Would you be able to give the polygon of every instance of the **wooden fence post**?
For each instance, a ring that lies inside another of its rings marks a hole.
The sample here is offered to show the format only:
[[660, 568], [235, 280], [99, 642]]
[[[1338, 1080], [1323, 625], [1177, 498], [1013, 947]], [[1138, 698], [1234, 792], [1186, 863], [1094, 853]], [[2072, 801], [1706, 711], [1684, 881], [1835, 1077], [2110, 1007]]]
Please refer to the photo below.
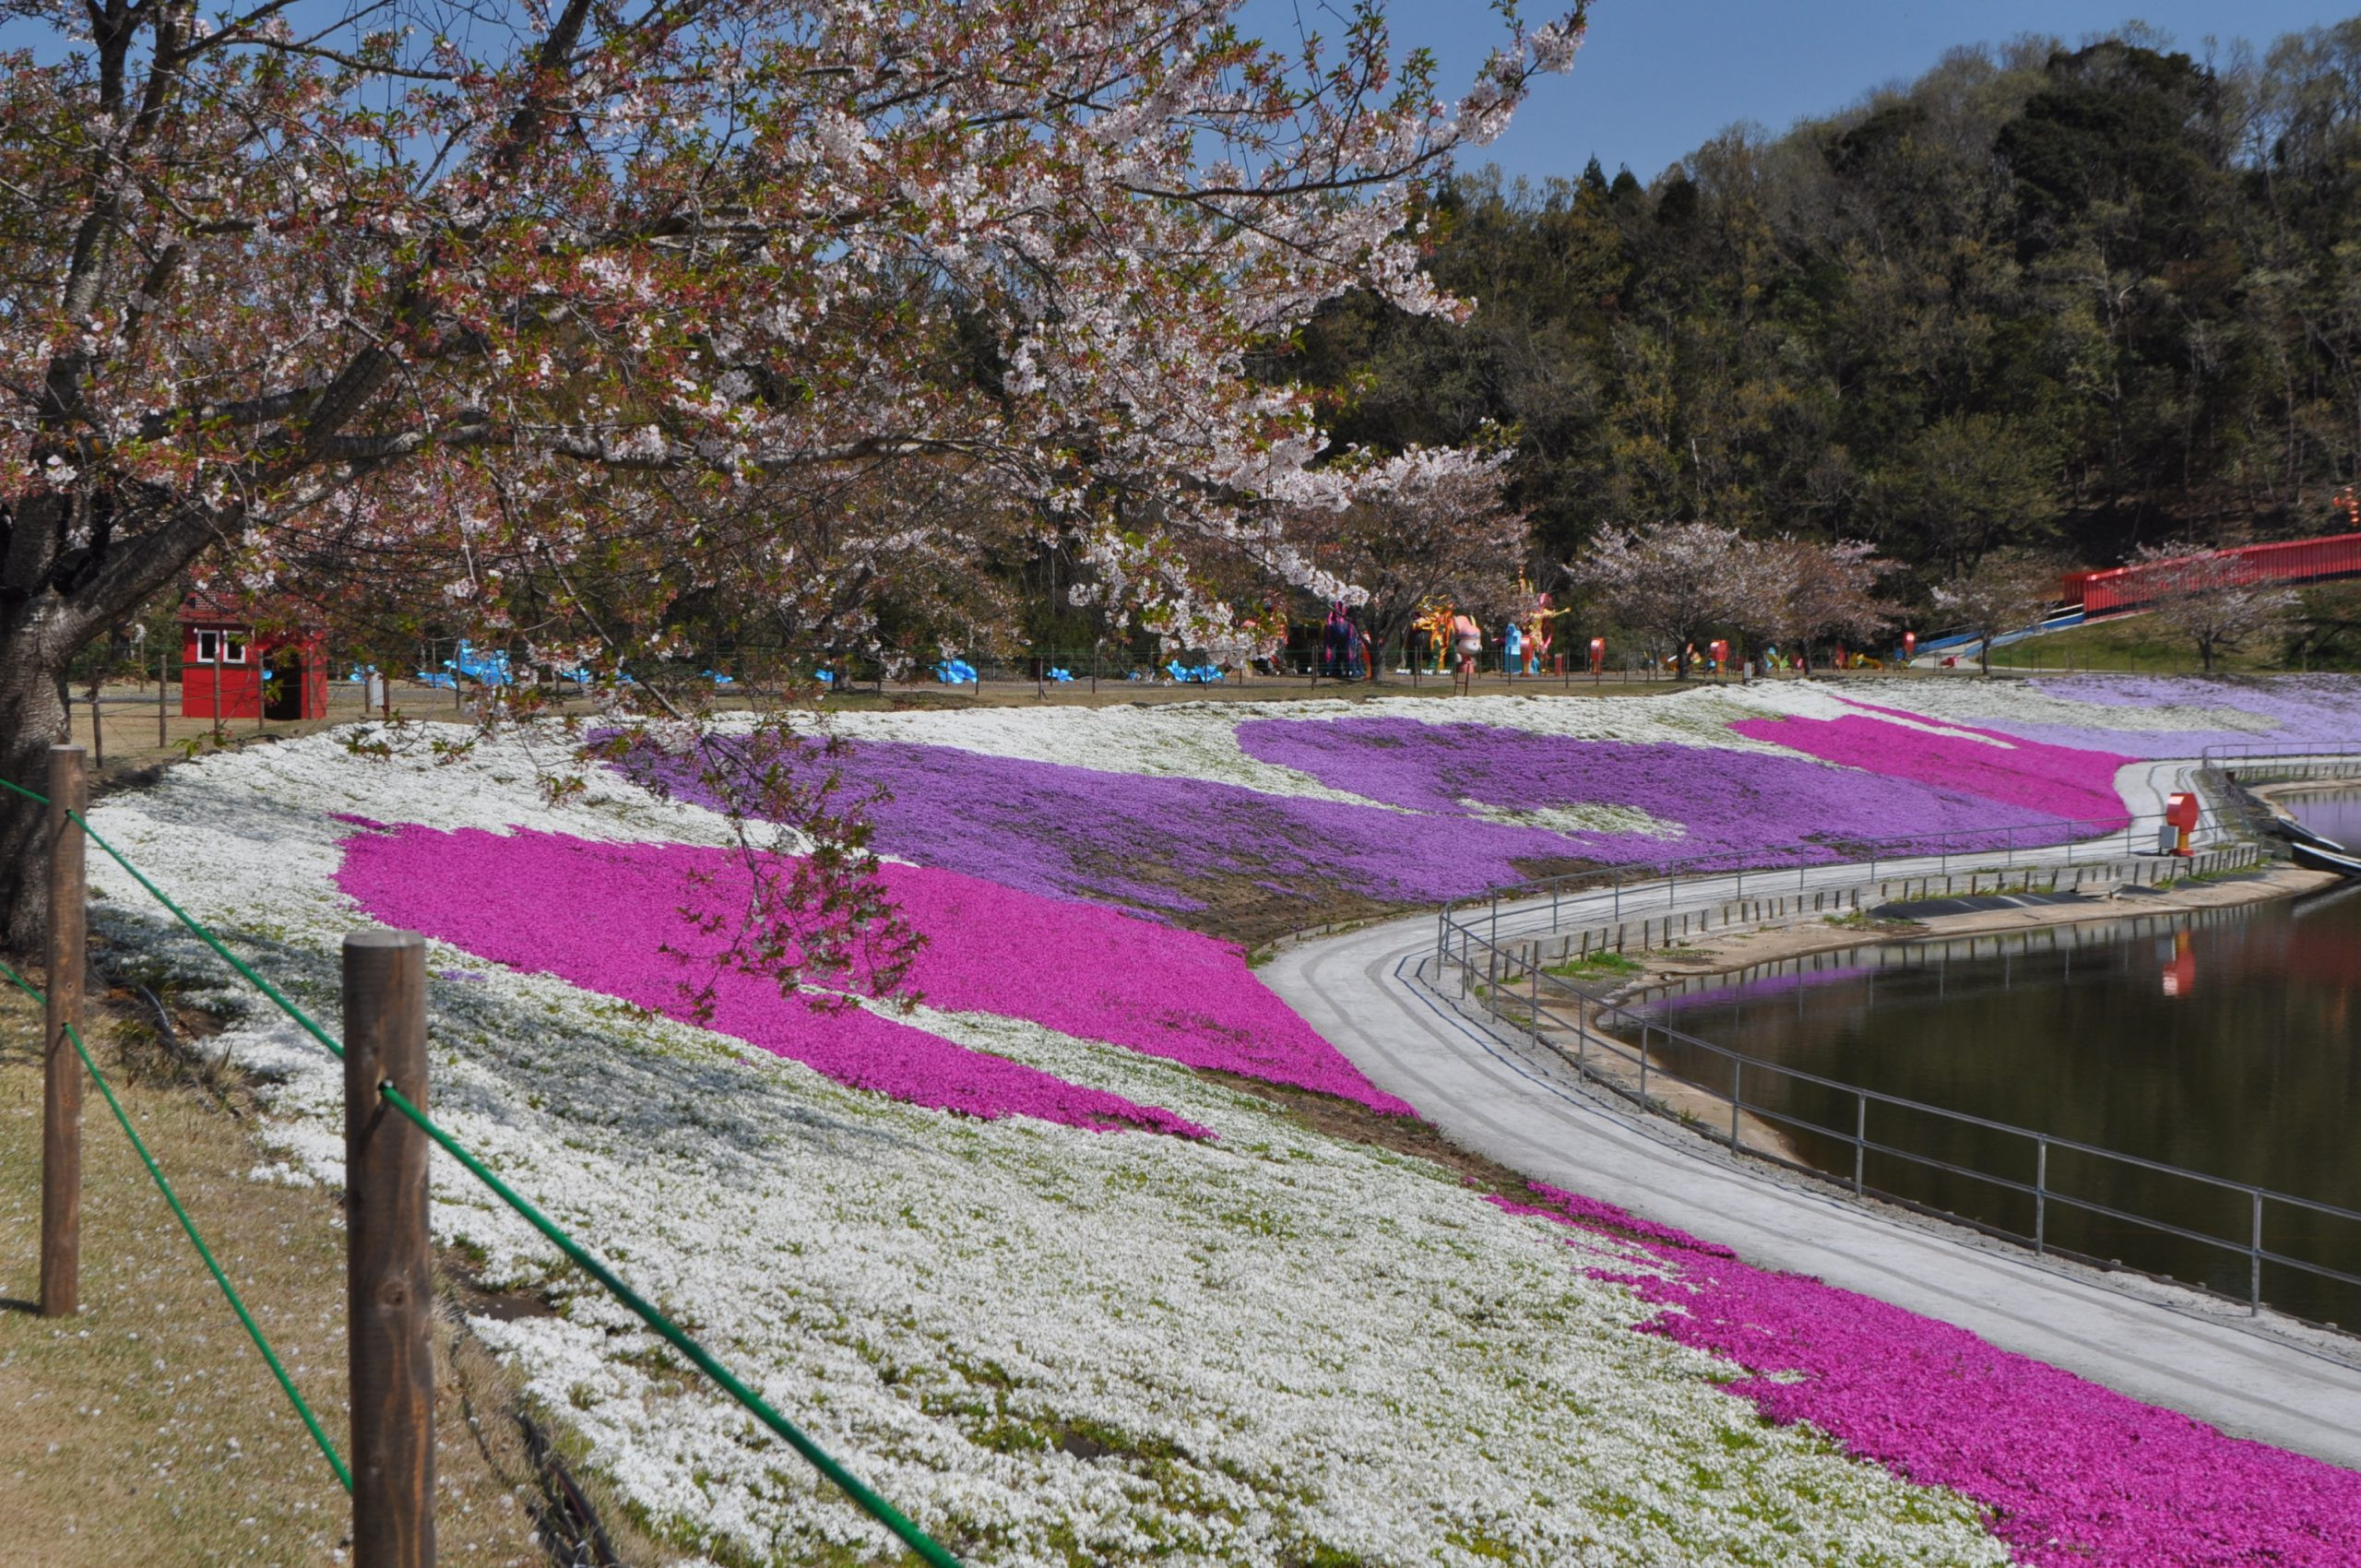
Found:
[[389, 1081], [421, 1112], [428, 1109], [423, 938], [416, 932], [374, 930], [348, 934], [343, 944], [349, 1306], [354, 1568], [433, 1568], [434, 1468], [430, 1316], [432, 1287], [428, 1236], [428, 1140], [417, 1126], [381, 1098], [378, 1086]]
[[80, 1032], [85, 972], [85, 833], [66, 814], [82, 814], [88, 805], [83, 748], [61, 744], [51, 748], [46, 826], [50, 850], [47, 923], [42, 1247], [40, 1267], [40, 1311], [46, 1317], [72, 1316], [78, 1310], [78, 1244], [81, 1151], [82, 1069], [68, 1028]]

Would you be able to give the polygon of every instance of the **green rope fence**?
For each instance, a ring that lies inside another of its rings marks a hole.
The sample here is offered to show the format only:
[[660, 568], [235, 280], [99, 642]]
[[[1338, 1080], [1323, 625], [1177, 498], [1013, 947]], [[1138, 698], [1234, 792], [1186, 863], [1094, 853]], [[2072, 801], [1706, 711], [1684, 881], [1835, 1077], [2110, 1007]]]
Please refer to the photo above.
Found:
[[939, 1568], [960, 1568], [958, 1561], [838, 1463], [792, 1422], [781, 1415], [661, 1312], [635, 1292], [596, 1257], [522, 1196], [516, 1194], [387, 1081], [379, 1085], [380, 1095], [655, 1331], [930, 1564]]
[[[633, 1290], [599, 1258], [505, 1183], [388, 1082], [379, 1085], [381, 1096], [659, 1336], [932, 1568], [962, 1568], [959, 1561], [776, 1409], [660, 1311]], [[208, 929], [185, 912], [75, 812], [66, 814], [107, 854], [189, 930], [339, 1060], [345, 1056], [343, 1045], [231, 952]], [[230, 1298], [276, 1372], [279, 1364], [232, 1292]], [[0, 786], [45, 806], [48, 798], [2, 778]], [[352, 1483], [341, 1461], [319, 1438], [349, 1491]], [[319, 1437], [318, 1428], [281, 1372], [281, 1383]], [[227, 1293], [231, 1289], [217, 1267], [214, 1275]], [[187, 1227], [201, 1253], [206, 1252], [193, 1227]]]
[[[65, 1031], [169, 1206], [345, 1491], [350, 1493], [354, 1486], [350, 1471], [316, 1416], [293, 1384], [285, 1367], [215, 1257], [178, 1196], [128, 1117], [111, 1085], [83, 1043], [78, 1029], [68, 1024]], [[2, 959], [0, 973], [39, 1004], [46, 1005], [45, 996]]]

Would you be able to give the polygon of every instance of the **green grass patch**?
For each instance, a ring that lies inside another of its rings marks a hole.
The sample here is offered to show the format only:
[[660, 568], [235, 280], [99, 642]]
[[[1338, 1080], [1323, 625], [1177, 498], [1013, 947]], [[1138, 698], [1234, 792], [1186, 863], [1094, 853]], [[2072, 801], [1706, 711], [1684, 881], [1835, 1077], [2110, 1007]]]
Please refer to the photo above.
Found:
[[[2171, 634], [2156, 616], [2137, 612], [1995, 649], [1991, 665], [1996, 670], [2062, 670], [2160, 674], [2201, 674], [2203, 669], [2193, 643]], [[2214, 673], [2234, 674], [2361, 671], [2361, 581], [2317, 585], [2298, 590], [2303, 604], [2284, 636], [2217, 657]]]
[[1644, 965], [1617, 951], [1602, 950], [1553, 966], [1545, 967], [1544, 973], [1566, 979], [1595, 979], [1628, 976], [1642, 972]]

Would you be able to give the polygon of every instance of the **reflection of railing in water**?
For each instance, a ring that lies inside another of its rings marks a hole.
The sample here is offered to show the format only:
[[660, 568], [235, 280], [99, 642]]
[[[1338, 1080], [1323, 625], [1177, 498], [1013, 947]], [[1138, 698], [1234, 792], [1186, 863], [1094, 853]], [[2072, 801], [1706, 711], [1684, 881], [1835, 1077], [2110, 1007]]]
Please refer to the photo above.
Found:
[[[1649, 1111], [1672, 1117], [1716, 1143], [1872, 1196], [1968, 1225], [1984, 1233], [2102, 1266], [2121, 1266], [2120, 1259], [2061, 1241], [2061, 1230], [2104, 1235], [2110, 1225], [2195, 1244], [2223, 1261], [2247, 1260], [2243, 1290], [2224, 1290], [2201, 1279], [2181, 1282], [2243, 1302], [2257, 1315], [2265, 1303], [2265, 1265], [2361, 1290], [2361, 1277], [2272, 1245], [2291, 1233], [2307, 1240], [2327, 1226], [2351, 1227], [2351, 1241], [2323, 1255], [2361, 1256], [2361, 1213], [1849, 1084], [1719, 1047], [1549, 973], [1540, 942], [1525, 937], [1497, 944], [1471, 920], [1444, 911], [1423, 979], [1489, 1027], [1548, 1051], [1584, 1076]], [[2191, 1184], [2185, 1209], [2212, 1206], [2236, 1216], [2234, 1237], [2127, 1210], [2102, 1199], [2105, 1174], [2137, 1171]], [[1871, 1159], [1963, 1182], [1998, 1198], [1980, 1215], [1963, 1214], [1899, 1190], [1905, 1182], [1872, 1179]], [[1925, 1152], [1930, 1144], [1973, 1140], [2022, 1149], [2009, 1170], [1986, 1169]], [[1818, 1121], [1792, 1108], [1814, 1097], [1836, 1114]], [[2031, 1212], [2024, 1228], [1995, 1215], [2011, 1204]], [[1822, 1165], [1804, 1157], [1814, 1144], [1838, 1151], [1838, 1159]], [[1773, 1084], [1782, 1086], [1786, 1106], [1770, 1104]], [[1667, 1064], [1674, 1055], [1711, 1070]], [[1871, 1107], [1882, 1124], [1871, 1137]]]
[[1709, 974], [1666, 977], [1632, 1001], [1641, 1009], [1723, 991], [1748, 990], [1750, 996], [1761, 996], [1765, 987], [1791, 978], [1800, 987], [1955, 963], [1965, 964], [2013, 957], [2035, 957], [2111, 947], [2129, 938], [2168, 935], [2243, 922], [2250, 911], [2238, 906], [2108, 916], [2106, 920], [2037, 926], [2006, 932], [1887, 941], [1873, 945], [1785, 957]]

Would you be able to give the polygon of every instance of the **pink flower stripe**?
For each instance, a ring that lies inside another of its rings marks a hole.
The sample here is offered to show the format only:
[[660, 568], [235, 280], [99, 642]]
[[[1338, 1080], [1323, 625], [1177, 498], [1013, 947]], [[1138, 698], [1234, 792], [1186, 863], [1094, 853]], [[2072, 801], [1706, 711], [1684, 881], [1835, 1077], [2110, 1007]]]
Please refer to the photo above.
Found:
[[2262, 1443], [2229, 1438], [2200, 1421], [2136, 1401], [2032, 1359], [1999, 1350], [1965, 1331], [1804, 1277], [1755, 1268], [1711, 1243], [1699, 1243], [1598, 1203], [1541, 1188], [1545, 1207], [1493, 1200], [1506, 1209], [1632, 1238], [1670, 1271], [1667, 1277], [1591, 1270], [1666, 1310], [1641, 1329], [1728, 1359], [1752, 1375], [1724, 1386], [1781, 1425], [1808, 1420], [1850, 1451], [1917, 1484], [1947, 1486], [1987, 1509], [1989, 1526], [2020, 1561], [2045, 1568], [2334, 1568], [2361, 1562], [2361, 1475]]
[[1865, 708], [1865, 716], [1826, 720], [1795, 717], [1732, 721], [1731, 731], [1833, 763], [1877, 774], [1953, 790], [2106, 829], [2122, 826], [2130, 818], [2114, 782], [2118, 770], [2136, 759], [2111, 753], [2055, 745], [1958, 725], [1944, 725], [1999, 743], [1932, 733], [1872, 714], [1916, 719], [1915, 716], [1853, 704]]
[[1734, 1251], [1719, 1243], [1706, 1241], [1677, 1229], [1640, 1218], [1614, 1205], [1538, 1182], [1527, 1182], [1527, 1189], [1538, 1201], [1526, 1205], [1501, 1195], [1488, 1195], [1488, 1201], [1512, 1215], [1539, 1215], [1560, 1223], [1722, 1257], [1735, 1257]]
[[[375, 920], [423, 932], [517, 970], [545, 973], [675, 1018], [695, 1022], [682, 985], [712, 975], [712, 967], [675, 956], [718, 950], [678, 909], [696, 897], [728, 896], [728, 882], [692, 891], [686, 879], [694, 869], [731, 875], [725, 853], [682, 846], [596, 843], [554, 834], [437, 830], [409, 825], [349, 839], [337, 884]], [[1209, 1137], [1211, 1132], [1171, 1113], [964, 1046], [859, 1008], [834, 1014], [816, 1012], [765, 980], [725, 969], [717, 977], [713, 1010], [706, 1027], [810, 1066], [837, 1082], [917, 1105], [992, 1119], [1014, 1113], [1097, 1131], [1127, 1127]]]
[[[1376, 1090], [1338, 1052], [1252, 977], [1236, 945], [1074, 902], [1026, 894], [951, 872], [889, 864], [885, 885], [929, 943], [913, 968], [913, 984], [934, 1006], [1016, 1017], [1186, 1063], [1342, 1096], [1389, 1114], [1411, 1114], [1408, 1105]], [[412, 826], [350, 838], [338, 885], [380, 918], [412, 926], [516, 968], [538, 969], [681, 1017], [682, 982], [708, 974], [662, 952], [712, 953], [716, 945], [678, 911], [729, 897], [744, 874], [724, 852], [682, 846], [599, 844], [546, 833], [443, 832]], [[941, 1073], [940, 1052], [1025, 1075], [1031, 1072], [873, 1015], [821, 1016], [780, 997], [768, 982], [725, 975], [714, 1028], [813, 1065], [839, 1079], [931, 1105], [954, 1102], [877, 1082], [879, 1041], [924, 1056]], [[1122, 1107], [1130, 1103], [1035, 1074], [1064, 1092]], [[1162, 1130], [1203, 1132], [1164, 1113], [1133, 1107], [1119, 1121], [1150, 1115], [1176, 1123]], [[991, 1098], [970, 1096], [955, 1108], [979, 1113]], [[716, 882], [693, 889], [688, 878], [702, 870]], [[1048, 1119], [1096, 1125], [1089, 1118], [1050, 1113]], [[1030, 1101], [1003, 1108], [1048, 1115]]]
[[1113, 1043], [1190, 1065], [1334, 1095], [1391, 1115], [1416, 1115], [1409, 1104], [1376, 1089], [1345, 1057], [1252, 975], [1239, 944], [1089, 904], [1028, 893], [955, 872], [889, 863], [885, 883], [905, 913], [930, 938], [913, 970], [914, 986], [935, 1006], [1026, 1018], [1062, 1032]]

